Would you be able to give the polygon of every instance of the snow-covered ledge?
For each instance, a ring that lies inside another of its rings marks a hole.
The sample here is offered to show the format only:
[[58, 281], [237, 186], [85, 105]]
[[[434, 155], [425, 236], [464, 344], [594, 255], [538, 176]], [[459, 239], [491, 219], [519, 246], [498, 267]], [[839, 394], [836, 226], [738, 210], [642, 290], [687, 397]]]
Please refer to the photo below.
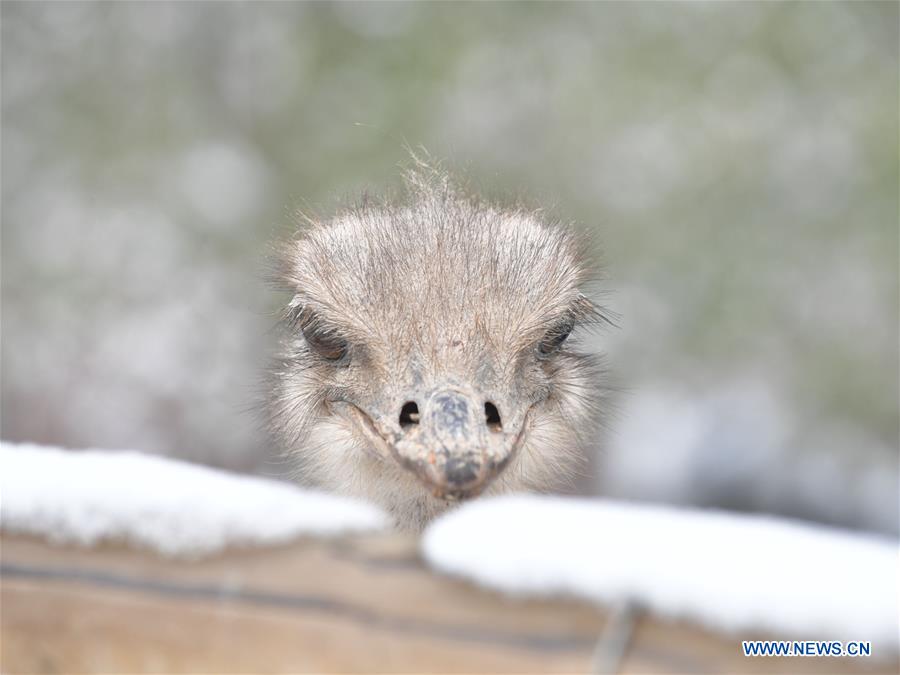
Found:
[[439, 519], [426, 532], [421, 543], [424, 556], [434, 568], [512, 594], [538, 596], [574, 596], [611, 607], [631, 603], [659, 615], [693, 621], [717, 630], [755, 638], [763, 632], [782, 638], [872, 641], [873, 657], [898, 651], [898, 575], [900, 560], [898, 541], [773, 518], [569, 498], [513, 496], [476, 501]]
[[236, 474], [166, 458], [126, 451], [66, 450], [33, 445], [0, 443], [0, 530], [39, 536], [54, 542], [88, 545], [115, 540], [175, 557], [198, 557], [228, 548], [279, 544], [303, 536], [328, 536], [387, 528], [389, 520], [377, 508], [360, 502], [303, 489], [284, 482]]

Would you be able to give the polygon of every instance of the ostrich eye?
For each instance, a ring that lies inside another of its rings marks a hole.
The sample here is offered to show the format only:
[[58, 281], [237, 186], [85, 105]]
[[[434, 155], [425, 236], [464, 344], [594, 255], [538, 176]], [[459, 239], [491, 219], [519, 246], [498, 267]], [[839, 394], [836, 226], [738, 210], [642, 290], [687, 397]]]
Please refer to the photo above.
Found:
[[538, 357], [545, 358], [553, 354], [558, 350], [568, 337], [573, 328], [572, 322], [566, 322], [555, 327], [549, 331], [540, 342], [537, 347]]
[[347, 355], [348, 347], [347, 341], [331, 332], [318, 331], [310, 327], [305, 327], [302, 332], [307, 343], [313, 351], [321, 357], [329, 361], [336, 362], [341, 361]]

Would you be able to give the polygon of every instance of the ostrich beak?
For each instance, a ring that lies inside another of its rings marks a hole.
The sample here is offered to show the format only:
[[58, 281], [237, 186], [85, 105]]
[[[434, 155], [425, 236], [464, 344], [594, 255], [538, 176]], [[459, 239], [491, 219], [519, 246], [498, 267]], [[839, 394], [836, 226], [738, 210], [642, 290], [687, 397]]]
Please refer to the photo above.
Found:
[[521, 435], [517, 430], [505, 430], [497, 404], [479, 396], [454, 387], [436, 389], [425, 397], [421, 412], [415, 402], [407, 402], [400, 417], [400, 433], [390, 445], [392, 455], [403, 466], [414, 473], [438, 497], [456, 499], [476, 496], [485, 489], [509, 462], [518, 447]]

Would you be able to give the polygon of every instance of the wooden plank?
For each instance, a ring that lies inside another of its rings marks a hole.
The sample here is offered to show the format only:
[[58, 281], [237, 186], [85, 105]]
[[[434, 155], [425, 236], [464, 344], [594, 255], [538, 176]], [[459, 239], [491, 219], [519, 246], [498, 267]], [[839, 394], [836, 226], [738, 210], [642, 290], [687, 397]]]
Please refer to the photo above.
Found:
[[[0, 627], [3, 672], [477, 672], [586, 673], [607, 616], [587, 604], [563, 600], [548, 602], [515, 600], [430, 573], [418, 559], [414, 540], [391, 535], [326, 541], [303, 541], [279, 549], [236, 551], [197, 562], [176, 562], [112, 546], [91, 550], [54, 547], [27, 538], [3, 536]], [[645, 616], [640, 618], [622, 665], [625, 672], [860, 672], [873, 662], [830, 659], [745, 659], [739, 652], [740, 640]]]
[[320, 611], [291, 611], [210, 601], [180, 600], [112, 591], [100, 594], [56, 583], [18, 582], [3, 588], [4, 613], [16, 615], [14, 624], [3, 627], [4, 669], [8, 672], [210, 672], [227, 673], [274, 672], [418, 672], [434, 669], [451, 672], [576, 672], [584, 669], [585, 655], [566, 651], [541, 652], [534, 662], [532, 650], [519, 650], [504, 644], [482, 643], [356, 620], [352, 617]]

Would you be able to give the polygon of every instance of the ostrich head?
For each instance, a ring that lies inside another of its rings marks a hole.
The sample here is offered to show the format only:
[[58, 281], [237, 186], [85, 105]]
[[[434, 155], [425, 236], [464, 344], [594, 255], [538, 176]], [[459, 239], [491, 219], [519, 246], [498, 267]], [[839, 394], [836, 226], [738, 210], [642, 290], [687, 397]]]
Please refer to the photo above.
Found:
[[326, 222], [313, 222], [283, 249], [280, 279], [293, 296], [285, 312], [286, 333], [282, 352], [273, 374], [272, 425], [285, 451], [300, 460], [299, 476], [326, 489], [366, 498], [386, 508], [404, 529], [418, 529], [457, 500], [503, 491], [548, 489], [573, 471], [586, 435], [590, 435], [602, 405], [598, 359], [580, 352], [570, 334], [578, 327], [603, 316], [581, 290], [590, 274], [571, 231], [542, 221], [538, 212], [493, 207], [468, 196], [437, 170], [418, 169], [407, 176], [405, 197], [395, 203], [368, 203], [343, 211]]

